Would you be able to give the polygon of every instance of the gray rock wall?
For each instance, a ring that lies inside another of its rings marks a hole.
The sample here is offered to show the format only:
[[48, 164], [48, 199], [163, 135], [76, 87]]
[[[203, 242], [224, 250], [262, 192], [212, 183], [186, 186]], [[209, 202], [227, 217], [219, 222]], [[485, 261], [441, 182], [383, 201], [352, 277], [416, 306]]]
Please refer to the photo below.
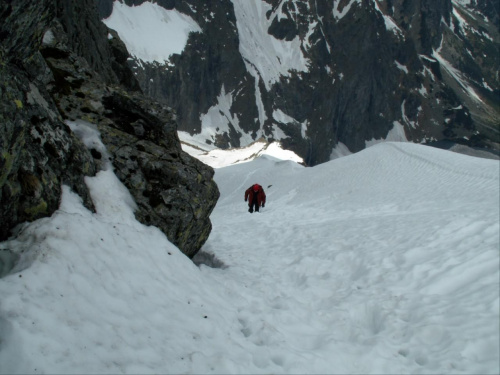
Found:
[[[159, 227], [188, 257], [193, 257], [207, 239], [211, 229], [209, 216], [219, 196], [212, 169], [181, 151], [174, 114], [171, 109], [143, 96], [136, 81], [125, 61], [129, 56], [122, 42], [99, 21], [94, 1], [73, 2], [62, 0], [55, 3], [48, 1], [31, 2], [27, 0], [0, 4], [0, 14], [5, 21], [0, 26], [0, 95], [0, 119], [2, 123], [0, 134], [0, 240], [6, 239], [17, 224], [50, 215], [58, 208], [62, 184], [67, 184], [81, 196], [89, 210], [94, 208], [84, 180], [84, 176], [91, 176], [104, 166], [106, 156], [97, 149], [87, 149], [66, 124], [65, 120], [84, 121], [100, 131], [102, 139], [108, 150], [115, 173], [130, 191], [137, 203], [136, 217], [141, 222]], [[114, 38], [108, 38], [109, 31]]]
[[62, 182], [67, 184], [82, 196], [87, 207], [92, 208], [90, 197], [83, 181], [83, 176], [95, 174], [95, 166], [88, 150], [69, 130], [64, 124], [55, 104], [45, 86], [54, 79], [37, 48], [40, 44], [44, 29], [50, 20], [54, 10], [47, 2], [1, 2], [0, 13], [3, 21], [0, 26], [0, 97], [0, 121], [1, 125], [0, 140], [0, 239], [6, 239], [15, 225], [49, 215], [58, 208]]

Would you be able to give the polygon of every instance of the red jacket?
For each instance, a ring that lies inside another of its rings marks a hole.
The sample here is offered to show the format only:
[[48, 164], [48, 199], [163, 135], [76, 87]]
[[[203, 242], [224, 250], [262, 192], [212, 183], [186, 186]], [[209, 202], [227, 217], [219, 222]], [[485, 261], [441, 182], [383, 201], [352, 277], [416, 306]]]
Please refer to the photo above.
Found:
[[254, 188], [257, 188], [257, 198], [258, 206], [260, 207], [265, 205], [266, 201], [266, 196], [262, 186], [261, 186], [257, 184], [253, 185], [245, 191], [245, 201], [249, 200], [248, 201], [248, 205], [251, 206], [254, 196]]

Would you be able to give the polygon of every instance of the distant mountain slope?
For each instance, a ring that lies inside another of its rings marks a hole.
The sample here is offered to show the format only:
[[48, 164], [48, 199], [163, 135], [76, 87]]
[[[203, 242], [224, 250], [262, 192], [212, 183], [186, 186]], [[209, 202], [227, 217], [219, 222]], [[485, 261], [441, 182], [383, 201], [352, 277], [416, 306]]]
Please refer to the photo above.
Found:
[[[130, 61], [143, 90], [149, 95], [166, 103], [177, 111], [180, 130], [201, 135], [207, 142], [222, 148], [245, 146], [261, 137], [270, 140], [280, 140], [284, 147], [296, 151], [310, 166], [326, 161], [340, 148], [355, 152], [365, 148], [369, 142], [382, 139], [421, 142], [449, 140], [468, 145], [499, 149], [500, 81], [498, 70], [500, 63], [498, 5], [488, 1], [448, 0], [418, 0], [410, 2], [399, 0], [221, 0], [214, 2], [200, 2], [193, 0], [164, 0], [149, 4], [143, 0], [125, 0], [123, 4], [109, 0], [97, 0], [102, 18], [121, 35], [135, 26], [137, 40], [141, 39], [140, 25], [148, 24], [152, 34], [143, 35], [145, 49], [153, 38], [161, 40], [167, 51], [180, 37], [165, 31], [164, 23], [174, 23], [181, 13], [193, 28], [184, 28], [186, 38], [184, 48], [166, 58], [158, 51], [148, 51], [146, 60], [139, 53]], [[142, 20], [140, 14], [145, 6], [157, 8], [157, 16]]]

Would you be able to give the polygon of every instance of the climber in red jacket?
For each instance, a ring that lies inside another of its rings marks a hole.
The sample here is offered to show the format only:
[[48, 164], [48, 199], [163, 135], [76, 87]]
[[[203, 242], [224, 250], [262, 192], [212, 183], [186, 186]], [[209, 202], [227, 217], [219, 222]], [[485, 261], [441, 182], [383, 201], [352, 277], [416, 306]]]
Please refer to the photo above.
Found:
[[254, 184], [249, 188], [245, 191], [245, 203], [248, 199], [249, 210], [248, 211], [252, 214], [254, 210], [259, 213], [259, 207], [265, 207], [266, 200], [266, 196], [264, 191], [262, 187], [258, 184]]

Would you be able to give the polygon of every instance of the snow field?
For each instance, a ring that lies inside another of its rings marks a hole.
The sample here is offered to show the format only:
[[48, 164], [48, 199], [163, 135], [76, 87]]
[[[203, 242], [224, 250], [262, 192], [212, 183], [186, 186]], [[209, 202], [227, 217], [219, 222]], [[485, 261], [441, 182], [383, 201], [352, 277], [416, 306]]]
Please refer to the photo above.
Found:
[[1, 245], [22, 253], [22, 262], [14, 274], [0, 281], [0, 331], [2, 339], [0, 347], [0, 373], [10, 374], [19, 373], [205, 373], [216, 367], [228, 373], [235, 371], [230, 362], [241, 352], [233, 348], [234, 356], [228, 360], [220, 359], [233, 332], [225, 327], [230, 321], [224, 297], [206, 285], [197, 267], [174, 246], [155, 227], [146, 227], [135, 221], [124, 188], [110, 170], [88, 180], [98, 213], [92, 214], [82, 206], [79, 198], [65, 187], [60, 210], [50, 218], [40, 220], [25, 227], [19, 237]]
[[[499, 161], [475, 158], [420, 145], [385, 143], [313, 168], [305, 168], [293, 162], [264, 155], [254, 161], [217, 169], [215, 177], [222, 195], [212, 215], [213, 230], [203, 249], [223, 262], [226, 268], [197, 267], [155, 228], [141, 225], [133, 217], [134, 202], [110, 169], [86, 180], [98, 212], [94, 214], [82, 207], [80, 199], [65, 186], [60, 209], [51, 217], [23, 226], [16, 237], [0, 244], [0, 248], [21, 254], [21, 262], [12, 274], [0, 280], [0, 373], [343, 373], [463, 373], [499, 373]], [[255, 181], [263, 185], [269, 199], [262, 213], [248, 214], [242, 194]], [[235, 155], [227, 154], [232, 164]]]
[[[254, 364], [271, 372], [301, 373], [493, 373], [498, 370], [499, 306], [499, 262], [498, 163], [445, 152], [417, 145], [391, 143], [376, 146], [360, 153], [312, 168], [303, 168], [293, 163], [262, 158], [251, 163], [216, 170], [216, 179], [221, 187], [221, 199], [213, 215], [214, 231], [205, 247], [230, 267], [216, 275], [223, 279], [229, 274], [240, 283], [227, 285], [247, 296], [241, 300], [242, 328], [257, 347], [264, 346], [268, 349]], [[256, 181], [267, 187], [268, 203], [261, 214], [246, 214], [242, 192]], [[301, 353], [295, 357], [279, 355], [283, 353]], [[237, 238], [228, 234], [239, 228]], [[257, 330], [248, 329], [249, 319]]]

